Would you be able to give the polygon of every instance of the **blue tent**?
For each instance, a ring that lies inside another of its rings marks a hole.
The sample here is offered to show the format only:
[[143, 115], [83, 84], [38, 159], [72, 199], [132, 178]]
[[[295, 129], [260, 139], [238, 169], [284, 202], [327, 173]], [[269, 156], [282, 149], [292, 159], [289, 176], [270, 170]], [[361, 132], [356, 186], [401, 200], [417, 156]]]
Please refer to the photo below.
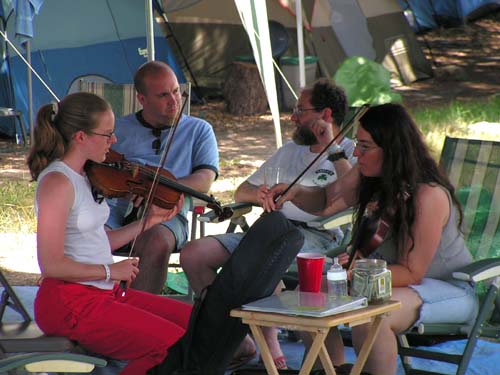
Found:
[[[34, 36], [31, 40], [31, 61], [33, 67], [59, 98], [65, 96], [73, 83], [83, 76], [96, 76], [115, 83], [131, 83], [136, 69], [147, 60], [146, 20], [144, 1], [134, 0], [45, 0], [33, 21]], [[6, 58], [2, 59], [0, 74], [0, 86], [2, 93], [0, 97], [0, 106], [13, 107], [23, 112], [26, 125], [28, 121], [27, 67], [9, 46]], [[175, 71], [180, 82], [186, 82], [182, 71], [176, 62], [172, 52], [158, 25], [154, 24], [156, 59], [167, 62]], [[33, 75], [33, 107], [35, 112], [40, 106], [53, 100], [52, 96], [37, 78]], [[14, 37], [15, 19], [2, 12], [2, 19], [11, 41], [15, 41], [18, 50], [25, 52]], [[13, 136], [14, 127], [7, 123], [0, 123], [0, 132]], [[9, 97], [9, 85], [13, 94]]]
[[406, 13], [409, 21], [415, 31], [421, 31], [435, 28], [439, 26], [456, 26], [479, 17], [493, 10], [500, 8], [500, 0], [397, 0], [403, 9], [411, 12], [412, 16], [408, 17], [408, 13]]

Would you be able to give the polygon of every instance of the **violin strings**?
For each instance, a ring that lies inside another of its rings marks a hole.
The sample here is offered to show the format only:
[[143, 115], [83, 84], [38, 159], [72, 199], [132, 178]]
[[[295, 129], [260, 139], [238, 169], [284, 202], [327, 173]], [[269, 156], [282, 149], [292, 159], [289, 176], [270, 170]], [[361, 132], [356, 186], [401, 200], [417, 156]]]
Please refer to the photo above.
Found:
[[[169, 187], [175, 189], [180, 192], [184, 192], [191, 196], [207, 202], [208, 203], [214, 203], [214, 199], [212, 197], [202, 194], [195, 190], [179, 183], [178, 182], [160, 174], [158, 178], [160, 182]], [[139, 166], [139, 169], [149, 177], [153, 177], [153, 171], [147, 168]]]

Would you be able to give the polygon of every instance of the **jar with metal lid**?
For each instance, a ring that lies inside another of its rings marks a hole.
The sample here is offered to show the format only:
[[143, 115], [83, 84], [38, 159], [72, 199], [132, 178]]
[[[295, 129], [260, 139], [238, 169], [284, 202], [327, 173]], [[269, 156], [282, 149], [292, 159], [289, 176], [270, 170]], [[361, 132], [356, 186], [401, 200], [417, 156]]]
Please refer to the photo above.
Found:
[[389, 300], [392, 294], [391, 271], [387, 269], [386, 261], [377, 259], [361, 259], [356, 261], [355, 266], [352, 271], [352, 277], [351, 296], [366, 296], [369, 304], [380, 304]]

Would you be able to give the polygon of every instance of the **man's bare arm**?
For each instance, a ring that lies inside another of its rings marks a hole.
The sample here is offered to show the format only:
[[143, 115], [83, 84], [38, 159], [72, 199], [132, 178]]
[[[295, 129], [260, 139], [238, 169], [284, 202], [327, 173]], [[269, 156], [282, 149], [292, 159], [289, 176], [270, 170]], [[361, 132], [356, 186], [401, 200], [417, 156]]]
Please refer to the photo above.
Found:
[[359, 172], [359, 167], [354, 165], [348, 172], [331, 184], [326, 186], [326, 201], [325, 208], [321, 212], [320, 216], [326, 216], [334, 214], [353, 206], [358, 202], [358, 188], [361, 176]]
[[189, 175], [179, 179], [178, 182], [195, 190], [202, 193], [206, 193], [210, 190], [211, 186], [215, 179], [216, 174], [213, 170], [209, 169], [199, 169]]
[[268, 210], [279, 209], [285, 201], [290, 201], [303, 210], [318, 216], [326, 216], [331, 215], [351, 207], [356, 204], [358, 191], [357, 190], [360, 178], [359, 168], [355, 166], [343, 176], [337, 180], [323, 188], [313, 187], [308, 187], [297, 185], [293, 186], [288, 193], [282, 196], [275, 204], [270, 197], [282, 194], [287, 187], [287, 184], [279, 184], [272, 188], [268, 196]]
[[260, 205], [258, 194], [259, 190], [259, 187], [252, 184], [246, 181], [245, 181], [239, 185], [234, 195], [235, 202], [248, 202]]

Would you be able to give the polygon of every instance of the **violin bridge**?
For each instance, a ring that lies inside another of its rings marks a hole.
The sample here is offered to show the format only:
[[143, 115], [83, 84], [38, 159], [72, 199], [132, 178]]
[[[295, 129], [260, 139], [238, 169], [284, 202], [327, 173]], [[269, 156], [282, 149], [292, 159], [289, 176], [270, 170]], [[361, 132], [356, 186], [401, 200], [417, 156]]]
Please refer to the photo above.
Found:
[[137, 165], [133, 165], [132, 170], [132, 177], [135, 178], [138, 174], [139, 170], [139, 166]]

